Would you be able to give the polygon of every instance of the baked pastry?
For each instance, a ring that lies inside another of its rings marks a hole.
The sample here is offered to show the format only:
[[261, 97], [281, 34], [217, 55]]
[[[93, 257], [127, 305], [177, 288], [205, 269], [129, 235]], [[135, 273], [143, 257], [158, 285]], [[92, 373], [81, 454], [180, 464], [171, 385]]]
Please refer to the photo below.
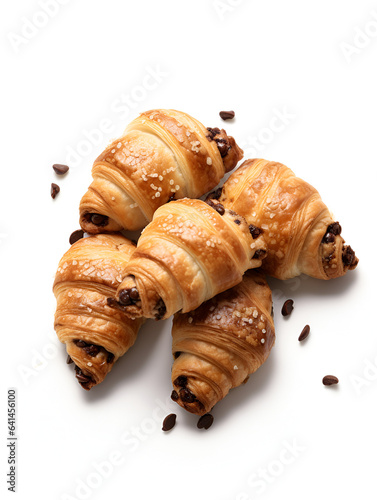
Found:
[[274, 344], [275, 336], [272, 314], [272, 301], [270, 289], [263, 275], [257, 271], [248, 271], [244, 276], [243, 281], [234, 287], [209, 300], [192, 312], [175, 314], [172, 329], [172, 350], [174, 359], [172, 371], [172, 381], [174, 389], [171, 396], [174, 401], [191, 413], [202, 415], [209, 412], [217, 402], [224, 398], [231, 388], [237, 387], [248, 380], [250, 374], [254, 373], [266, 360]]
[[248, 223], [260, 227], [268, 249], [268, 253], [261, 266], [267, 274], [280, 279], [288, 279], [303, 273], [313, 277], [326, 280], [343, 275], [357, 266], [358, 260], [350, 246], [346, 245], [341, 235], [341, 225], [335, 221], [315, 188], [295, 175], [289, 168], [279, 163], [258, 159], [245, 161], [229, 178], [224, 184], [222, 189], [213, 195], [226, 207], [235, 211], [246, 219]]
[[92, 236], [78, 240], [64, 255], [59, 263], [53, 287], [57, 302], [54, 327], [60, 341], [66, 344], [69, 363], [75, 363], [76, 377], [83, 388], [88, 390], [103, 380], [114, 364], [133, 344], [143, 320], [139, 319], [131, 320], [122, 310], [111, 308], [107, 302], [114, 300], [115, 293], [121, 279], [122, 272], [135, 248], [134, 244], [118, 233]]
[[198, 198], [215, 187], [226, 173], [234, 168], [243, 155], [242, 151], [236, 144], [233, 138], [227, 135], [225, 130], [206, 128], [198, 121], [185, 113], [173, 110], [158, 109], [143, 113], [128, 125], [122, 136], [107, 147], [94, 163], [92, 170], [93, 181], [80, 203], [80, 224], [84, 231], [94, 234], [112, 231], [142, 229], [151, 219], [156, 209], [171, 199], [177, 199], [185, 197]]
[[163, 205], [155, 213], [152, 221], [143, 231], [136, 248], [125, 268], [124, 279], [118, 288], [116, 296], [120, 306], [132, 317], [144, 316], [148, 318], [165, 319], [180, 311], [185, 312], [193, 310], [205, 301], [240, 282], [245, 271], [251, 268], [259, 267], [266, 254], [265, 244], [258, 228], [248, 225], [244, 218], [231, 211], [227, 210], [217, 202], [209, 201], [210, 205], [200, 200], [185, 199]]

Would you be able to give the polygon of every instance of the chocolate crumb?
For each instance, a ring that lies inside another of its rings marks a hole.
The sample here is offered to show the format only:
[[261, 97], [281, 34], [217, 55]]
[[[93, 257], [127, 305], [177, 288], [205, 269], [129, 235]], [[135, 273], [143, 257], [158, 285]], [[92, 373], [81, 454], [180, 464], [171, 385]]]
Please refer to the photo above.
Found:
[[107, 359], [107, 363], [109, 363], [109, 364], [113, 362], [115, 357], [113, 353], [108, 353]]
[[66, 361], [67, 364], [72, 364], [73, 362], [73, 361], [70, 355], [68, 354]]
[[258, 249], [255, 253], [253, 257], [251, 258], [256, 259], [263, 259], [266, 255], [267, 254], [266, 250], [262, 249]]
[[329, 386], [333, 385], [338, 384], [339, 381], [337, 377], [332, 375], [328, 375], [323, 378], [322, 382], [325, 386]]
[[60, 187], [56, 184], [55, 183], [51, 183], [51, 197], [54, 199], [60, 191]]
[[79, 229], [75, 231], [70, 235], [69, 242], [71, 245], [75, 243], [77, 241], [83, 238], [84, 236], [84, 231], [81, 229]]
[[281, 312], [283, 316], [287, 316], [291, 314], [294, 308], [294, 301], [291, 299], [289, 299], [285, 301], [282, 307], [282, 308]]
[[155, 317], [156, 320], [158, 320], [162, 319], [166, 312], [166, 306], [163, 300], [160, 298], [155, 307], [157, 311], [157, 313]]
[[163, 420], [162, 430], [164, 431], [168, 431], [172, 429], [175, 425], [176, 421], [176, 417], [177, 415], [172, 413], [165, 417], [164, 422]]
[[202, 428], [207, 429], [213, 424], [214, 418], [210, 413], [208, 413], [206, 414], [201, 416], [198, 421], [197, 426], [200, 430]]
[[230, 120], [234, 118], [235, 117], [235, 113], [232, 109], [231, 111], [222, 111], [219, 113], [220, 117], [224, 120]]
[[306, 325], [303, 329], [301, 333], [298, 338], [298, 341], [302, 341], [306, 339], [308, 336], [310, 332], [310, 326], [308, 325]]
[[187, 376], [182, 375], [177, 377], [174, 383], [178, 386], [181, 387], [186, 387], [187, 383]]
[[52, 167], [56, 174], [61, 176], [62, 175], [66, 174], [68, 172], [69, 168], [67, 165], [58, 164], [54, 164]]

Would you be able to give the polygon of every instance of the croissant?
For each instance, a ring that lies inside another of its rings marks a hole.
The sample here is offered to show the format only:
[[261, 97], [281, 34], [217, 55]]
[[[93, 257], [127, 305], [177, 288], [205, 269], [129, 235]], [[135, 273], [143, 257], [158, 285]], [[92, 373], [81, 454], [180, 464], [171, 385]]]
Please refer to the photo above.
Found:
[[77, 240], [60, 260], [53, 286], [53, 290], [57, 301], [54, 326], [60, 341], [66, 344], [68, 363], [75, 362], [76, 377], [83, 388], [88, 390], [103, 380], [114, 364], [134, 343], [143, 319], [130, 320], [121, 309], [110, 308], [108, 301], [115, 301], [114, 297], [122, 272], [136, 246], [121, 235], [110, 234], [93, 236]]
[[193, 200], [185, 198], [162, 206], [155, 213], [152, 221], [143, 231], [136, 248], [124, 270], [124, 279], [118, 288], [116, 296], [119, 307], [123, 308], [131, 317], [143, 316], [147, 318], [164, 319], [181, 310], [185, 312], [195, 309], [203, 302], [240, 282], [245, 271], [250, 268], [259, 267], [266, 253], [265, 244], [258, 228], [252, 226], [248, 226], [244, 218], [231, 211], [225, 209], [220, 203], [209, 200], [210, 205], [200, 200]]
[[198, 121], [187, 114], [179, 111], [158, 109], [143, 113], [128, 125], [122, 136], [107, 147], [105, 151], [95, 160], [92, 170], [93, 181], [80, 203], [80, 224], [84, 231], [94, 234], [125, 229], [137, 230], [145, 226], [151, 219], [156, 209], [171, 199], [177, 199], [185, 197], [198, 198], [217, 185], [226, 172], [232, 170], [243, 156], [243, 152], [226, 132], [217, 128], [206, 128]]
[[209, 412], [217, 402], [224, 398], [231, 388], [237, 387], [248, 380], [250, 374], [254, 373], [266, 360], [274, 344], [275, 334], [272, 316], [272, 303], [271, 292], [263, 275], [256, 271], [247, 271], [241, 283], [202, 304], [198, 309], [189, 313], [177, 313], [174, 317], [172, 331], [172, 350], [174, 359], [172, 371], [172, 381], [174, 389], [171, 396], [174, 401], [191, 413], [202, 415]]
[[358, 260], [350, 246], [346, 245], [341, 235], [341, 225], [335, 221], [315, 188], [295, 175], [289, 168], [279, 163], [258, 159], [245, 161], [229, 178], [224, 184], [222, 190], [215, 192], [214, 196], [226, 207], [235, 211], [246, 219], [248, 223], [261, 227], [268, 250], [267, 256], [264, 260], [262, 267], [267, 274], [280, 279], [288, 279], [303, 273], [313, 277], [326, 280], [343, 275], [357, 266]]

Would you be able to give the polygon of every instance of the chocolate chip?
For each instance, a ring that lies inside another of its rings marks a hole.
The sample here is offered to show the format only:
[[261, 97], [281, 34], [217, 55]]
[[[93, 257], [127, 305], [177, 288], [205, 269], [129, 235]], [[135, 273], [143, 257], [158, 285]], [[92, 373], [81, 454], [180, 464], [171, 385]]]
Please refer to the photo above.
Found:
[[75, 369], [76, 373], [76, 377], [80, 383], [85, 384], [91, 381], [92, 380], [90, 376], [84, 375], [79, 367], [76, 364]]
[[51, 197], [54, 199], [60, 191], [60, 187], [57, 184], [53, 183], [51, 185]]
[[155, 317], [156, 320], [160, 320], [165, 315], [166, 311], [166, 306], [163, 300], [160, 298], [155, 307], [157, 311], [157, 315]]
[[162, 430], [164, 431], [168, 431], [172, 429], [175, 425], [176, 421], [176, 414], [174, 414], [172, 413], [165, 417], [164, 422], [163, 420]]
[[70, 235], [69, 242], [71, 245], [78, 241], [78, 240], [82, 239], [84, 235], [84, 231], [80, 229], [79, 229], [75, 231]]
[[63, 175], [67, 173], [69, 169], [70, 168], [66, 165], [58, 164], [54, 164], [52, 167], [56, 174], [59, 175]]
[[73, 362], [73, 361], [70, 355], [68, 355], [66, 361], [67, 364], [72, 364]]
[[335, 235], [332, 233], [326, 233], [326, 235], [324, 236], [322, 241], [325, 243], [331, 243], [335, 242]]
[[140, 299], [139, 293], [136, 287], [132, 287], [129, 292], [129, 296], [132, 300], [137, 301]]
[[219, 150], [221, 157], [223, 158], [227, 155], [229, 150], [230, 150], [230, 146], [225, 139], [216, 139], [217, 146]]
[[257, 250], [252, 258], [255, 259], [263, 259], [266, 255], [267, 254], [266, 250], [262, 249], [258, 249], [260, 250]]
[[209, 195], [209, 198], [218, 200], [221, 196], [222, 192], [222, 188], [221, 187], [217, 189], [214, 192]]
[[220, 215], [224, 215], [225, 211], [225, 209], [223, 205], [219, 203], [217, 203], [214, 208]]
[[338, 223], [340, 222], [335, 222], [331, 224], [330, 224], [327, 229], [327, 233], [331, 233], [335, 235], [339, 235], [341, 233], [342, 229], [340, 224]]
[[196, 400], [196, 396], [188, 389], [186, 388], [182, 388], [179, 393], [180, 397], [182, 401], [188, 403], [192, 403]]
[[109, 218], [107, 216], [99, 214], [91, 214], [90, 219], [93, 224], [97, 226], [104, 226], [108, 224], [108, 222]]
[[202, 428], [207, 429], [213, 424], [214, 418], [210, 413], [208, 413], [206, 414], [201, 416], [198, 421], [197, 426], [200, 430]]
[[115, 308], [119, 306], [119, 304], [115, 298], [111, 297], [107, 298], [107, 304], [110, 308], [111, 307]]
[[306, 339], [308, 336], [310, 332], [310, 326], [308, 325], [306, 325], [303, 329], [301, 333], [298, 338], [298, 341], [302, 341]]
[[115, 357], [113, 353], [108, 353], [107, 358], [107, 363], [111, 363], [113, 362]]
[[126, 306], [131, 304], [131, 300], [129, 294], [129, 289], [125, 289], [121, 291], [119, 295], [119, 303], [122, 305]]
[[187, 384], [187, 376], [182, 375], [177, 377], [174, 383], [176, 385], [180, 387], [185, 387]]
[[355, 253], [351, 247], [350, 246], [346, 246], [343, 248], [342, 255], [342, 261], [345, 266], [349, 266], [353, 264], [355, 259]]
[[238, 225], [242, 224], [240, 223], [242, 222], [238, 219], [235, 219], [234, 222]]
[[332, 375], [328, 375], [324, 377], [323, 378], [322, 383], [326, 386], [328, 386], [338, 384], [339, 381], [337, 377]]
[[294, 308], [294, 301], [291, 299], [289, 299], [285, 301], [282, 307], [282, 308], [281, 312], [283, 316], [287, 316], [290, 315]]
[[85, 341], [81, 340], [77, 340], [73, 342], [79, 347], [82, 348], [87, 346], [88, 345]]
[[209, 130], [209, 135], [207, 137], [210, 141], [213, 140], [216, 135], [220, 133], [220, 129], [218, 128], [213, 128], [207, 127], [208, 132]]
[[177, 401], [179, 398], [179, 396], [176, 390], [173, 390], [171, 394], [171, 398], [173, 401]]
[[100, 349], [97, 345], [91, 344], [93, 345], [91, 345], [84, 347], [83, 348], [83, 349], [86, 353], [92, 357], [94, 357], [99, 353]]
[[235, 116], [235, 112], [231, 110], [232, 111], [222, 111], [219, 113], [220, 117], [224, 120], [229, 120], [234, 118]]
[[262, 229], [255, 226], [251, 224], [249, 226], [249, 230], [253, 238], [254, 239], [258, 238], [263, 232], [263, 230]]

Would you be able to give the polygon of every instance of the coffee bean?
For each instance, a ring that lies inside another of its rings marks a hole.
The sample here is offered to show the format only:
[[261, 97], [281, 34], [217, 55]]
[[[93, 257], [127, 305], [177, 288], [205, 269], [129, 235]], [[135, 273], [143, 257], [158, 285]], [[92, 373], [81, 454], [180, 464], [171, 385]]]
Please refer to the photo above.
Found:
[[222, 111], [219, 113], [220, 117], [224, 120], [229, 120], [234, 118], [235, 116], [235, 112], [231, 110], [232, 111]]
[[171, 394], [171, 398], [173, 401], [177, 401], [179, 399], [179, 395], [178, 395], [177, 391], [173, 390]]
[[104, 215], [98, 214], [91, 214], [91, 215], [90, 219], [93, 224], [97, 226], [104, 226], [108, 224], [108, 217]]
[[75, 231], [70, 235], [69, 242], [71, 245], [75, 243], [77, 241], [83, 238], [84, 234], [84, 231], [80, 229], [79, 229]]
[[187, 376], [182, 375], [177, 377], [174, 383], [176, 385], [180, 387], [185, 387], [187, 384]]
[[302, 341], [306, 339], [308, 336], [310, 332], [310, 326], [308, 325], [306, 325], [303, 329], [301, 333], [298, 338], [298, 341]]
[[329, 386], [333, 385], [338, 384], [339, 381], [337, 377], [332, 375], [328, 375], [324, 377], [322, 381], [325, 386]]
[[121, 291], [119, 295], [119, 303], [126, 306], [131, 304], [131, 300], [129, 294], [129, 289], [125, 289]]
[[52, 167], [57, 175], [63, 175], [67, 173], [69, 169], [70, 168], [66, 165], [58, 164], [54, 164]]
[[109, 363], [109, 364], [113, 362], [115, 357], [116, 356], [112, 353], [108, 353], [107, 358], [107, 363]]
[[285, 301], [282, 307], [282, 308], [281, 312], [283, 316], [287, 316], [290, 315], [294, 308], [294, 301], [291, 299], [289, 299]]
[[179, 393], [180, 397], [182, 401], [188, 403], [192, 403], [196, 400], [196, 396], [188, 389], [186, 388], [182, 388]]
[[136, 287], [133, 288], [129, 290], [129, 296], [132, 300], [137, 301], [138, 301], [140, 297], [139, 298], [139, 293]]
[[164, 431], [168, 431], [172, 429], [175, 425], [176, 421], [176, 414], [172, 414], [174, 413], [170, 414], [166, 417], [165, 418], [163, 422], [162, 429]]
[[57, 184], [53, 183], [51, 185], [51, 197], [54, 199], [60, 191], [60, 187]]
[[66, 361], [67, 364], [72, 364], [73, 362], [73, 361], [70, 355], [68, 355]]
[[253, 238], [254, 239], [258, 238], [263, 232], [263, 230], [262, 229], [255, 226], [251, 224], [249, 226], [249, 230]]
[[197, 426], [200, 430], [202, 428], [207, 429], [213, 424], [214, 418], [210, 413], [208, 413], [206, 414], [201, 416], [198, 421]]

